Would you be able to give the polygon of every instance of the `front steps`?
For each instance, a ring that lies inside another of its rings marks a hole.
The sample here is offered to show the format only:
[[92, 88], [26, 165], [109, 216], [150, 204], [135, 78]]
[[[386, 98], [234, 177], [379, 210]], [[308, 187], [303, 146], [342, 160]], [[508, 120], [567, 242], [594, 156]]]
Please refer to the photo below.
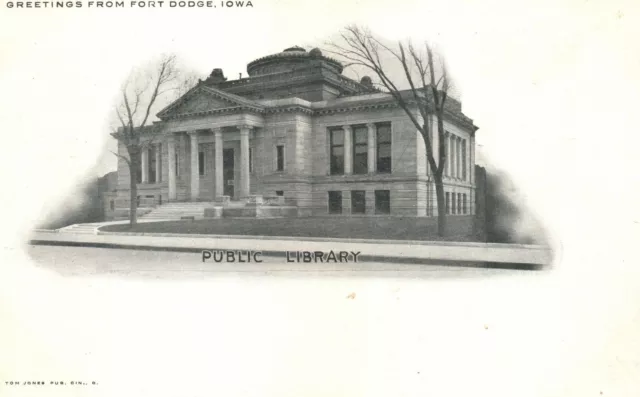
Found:
[[297, 207], [293, 206], [277, 205], [248, 204], [244, 199], [238, 201], [212, 202], [168, 202], [151, 209], [146, 214], [139, 216], [139, 220], [164, 220], [199, 219], [210, 219], [222, 217], [227, 218], [257, 218], [292, 217], [297, 216]]
[[224, 207], [222, 213], [222, 217], [227, 218], [272, 218], [293, 217], [297, 216], [297, 207], [289, 206], [247, 206], [243, 207]]
[[142, 216], [140, 219], [151, 220], [151, 219], [166, 220], [179, 220], [184, 217], [192, 217], [195, 219], [200, 219], [204, 218], [204, 213], [206, 208], [210, 208], [214, 206], [214, 203], [208, 202], [168, 202], [170, 203], [165, 203], [153, 209], [148, 213]]

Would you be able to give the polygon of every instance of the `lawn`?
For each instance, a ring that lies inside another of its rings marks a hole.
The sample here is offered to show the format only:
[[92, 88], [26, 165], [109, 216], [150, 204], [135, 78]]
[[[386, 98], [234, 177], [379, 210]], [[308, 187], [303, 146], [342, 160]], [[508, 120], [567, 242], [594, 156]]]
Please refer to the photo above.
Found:
[[[436, 218], [412, 217], [309, 217], [303, 218], [240, 219], [222, 218], [216, 218], [192, 221], [173, 221], [141, 223], [132, 228], [127, 224], [110, 225], [100, 228], [101, 231], [120, 232], [169, 233], [260, 236], [317, 237], [368, 239], [421, 240], [443, 240], [436, 235]], [[470, 231], [472, 222], [472, 217], [449, 217], [449, 234], [444, 240], [463, 241], [474, 241]]]

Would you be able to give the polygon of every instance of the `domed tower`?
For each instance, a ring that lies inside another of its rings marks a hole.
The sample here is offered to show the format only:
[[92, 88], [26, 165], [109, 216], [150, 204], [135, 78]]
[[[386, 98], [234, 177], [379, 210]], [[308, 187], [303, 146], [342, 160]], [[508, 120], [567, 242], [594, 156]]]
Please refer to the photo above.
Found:
[[342, 75], [343, 66], [339, 61], [324, 55], [320, 49], [316, 48], [308, 51], [298, 46], [293, 46], [285, 49], [281, 52], [259, 58], [246, 65], [249, 78], [219, 82], [217, 87], [228, 92], [252, 99], [279, 99], [296, 97], [312, 102], [332, 99], [339, 96], [352, 95], [370, 91], [369, 87]]
[[336, 60], [323, 56], [321, 51], [317, 47], [308, 52], [304, 48], [297, 46], [285, 48], [282, 52], [262, 57], [251, 62], [247, 66], [247, 71], [250, 77], [261, 75], [282, 72], [289, 72], [301, 66], [320, 65], [327, 67], [339, 74], [342, 72], [343, 68], [342, 64]]

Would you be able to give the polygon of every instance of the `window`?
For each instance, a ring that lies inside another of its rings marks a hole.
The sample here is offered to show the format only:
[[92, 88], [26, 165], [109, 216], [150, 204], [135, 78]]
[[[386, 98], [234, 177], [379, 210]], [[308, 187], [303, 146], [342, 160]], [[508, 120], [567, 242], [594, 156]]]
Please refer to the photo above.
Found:
[[284, 196], [284, 191], [282, 190], [277, 190], [276, 192], [276, 196]]
[[462, 195], [463, 201], [463, 213], [466, 215], [468, 213], [467, 206], [467, 197], [466, 193]]
[[351, 191], [351, 214], [365, 214], [366, 210], [366, 204], [365, 191], [359, 190], [355, 191]]
[[462, 214], [462, 194], [460, 193], [458, 193], [458, 197], [457, 201], [458, 207], [457, 214]]
[[450, 194], [451, 193], [447, 192], [445, 194], [445, 212], [446, 214], [450, 214]]
[[178, 176], [179, 174], [179, 156], [177, 151], [176, 150], [175, 157], [175, 176]]
[[110, 200], [110, 210], [113, 210], [111, 211], [115, 210], [115, 204], [114, 200]]
[[354, 128], [352, 132], [353, 152], [353, 174], [366, 174], [368, 171], [368, 128], [365, 126], [359, 126]]
[[277, 145], [276, 148], [276, 171], [284, 171], [284, 145]]
[[377, 126], [376, 142], [377, 142], [377, 173], [391, 173], [391, 128], [390, 124], [383, 124]]
[[142, 164], [140, 164], [136, 171], [136, 181], [138, 184], [142, 183]]
[[249, 148], [249, 171], [250, 173], [253, 172], [253, 152], [252, 148]]
[[341, 129], [334, 129], [330, 131], [330, 175], [340, 175], [344, 174], [344, 131]]
[[390, 190], [375, 190], [375, 214], [390, 214]]
[[205, 152], [203, 151], [199, 151], [198, 154], [198, 164], [199, 174], [200, 176], [204, 176], [205, 174]]
[[342, 214], [342, 191], [328, 191], [328, 208], [329, 214]]

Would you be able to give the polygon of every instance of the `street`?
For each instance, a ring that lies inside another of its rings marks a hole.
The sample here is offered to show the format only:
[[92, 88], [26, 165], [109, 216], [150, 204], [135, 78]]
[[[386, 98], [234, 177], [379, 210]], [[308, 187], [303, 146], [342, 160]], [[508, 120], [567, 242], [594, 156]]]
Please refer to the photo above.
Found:
[[[19, 396], [34, 395], [29, 387], [40, 387], [40, 395], [65, 396], [73, 389], [48, 384], [52, 381], [84, 381], [85, 395], [187, 395], [191, 396], [234, 395], [252, 396], [265, 395], [292, 396], [320, 390], [316, 395], [472, 395], [496, 390], [499, 396], [587, 395], [637, 395], [638, 361], [634, 350], [628, 348], [637, 338], [640, 316], [624, 307], [638, 300], [637, 286], [630, 281], [624, 284], [599, 272], [526, 271], [385, 263], [286, 263], [284, 258], [265, 258], [263, 263], [202, 263], [202, 254], [115, 249], [50, 246], [30, 246], [25, 248], [35, 267], [23, 262], [5, 263], [0, 292], [9, 338], [0, 338], [2, 357], [12, 365], [0, 384], [0, 395]], [[10, 386], [3, 381], [46, 381], [48, 386]]]
[[165, 279], [201, 277], [212, 277], [219, 275], [242, 274], [248, 276], [294, 276], [302, 274], [306, 276], [374, 277], [443, 278], [475, 278], [526, 273], [526, 271], [448, 266], [433, 264], [400, 264], [364, 261], [355, 263], [305, 263], [299, 262], [287, 263], [285, 257], [277, 257], [261, 256], [262, 263], [217, 263], [210, 260], [204, 263], [200, 253], [120, 249], [30, 245], [27, 251], [36, 264], [64, 275], [73, 275], [84, 276], [94, 274], [129, 275], [137, 277], [147, 277]]

